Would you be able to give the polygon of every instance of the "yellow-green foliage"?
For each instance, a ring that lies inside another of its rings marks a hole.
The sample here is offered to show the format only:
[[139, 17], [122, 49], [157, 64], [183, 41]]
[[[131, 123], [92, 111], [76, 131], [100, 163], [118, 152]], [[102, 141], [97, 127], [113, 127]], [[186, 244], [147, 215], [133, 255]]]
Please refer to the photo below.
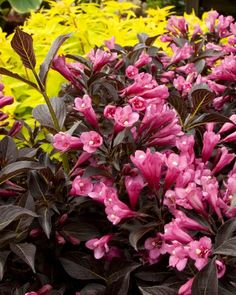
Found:
[[[24, 23], [23, 30], [32, 34], [37, 62], [37, 69], [47, 53], [52, 43], [57, 36], [71, 32], [74, 34], [62, 47], [59, 53], [84, 54], [96, 45], [101, 46], [104, 40], [109, 39], [114, 35], [116, 38], [116, 42], [122, 45], [134, 45], [137, 41], [136, 34], [144, 32], [152, 36], [158, 34], [162, 34], [165, 30], [167, 16], [171, 14], [171, 7], [167, 7], [162, 9], [151, 9], [147, 11], [147, 17], [142, 17], [136, 18], [133, 10], [137, 7], [129, 2], [105, 1], [100, 5], [93, 3], [86, 4], [82, 3], [76, 6], [73, 4], [73, 0], [65, 0], [57, 1], [47, 0], [52, 8], [45, 10], [43, 9], [38, 12], [32, 13], [28, 20]], [[30, 117], [32, 107], [44, 102], [39, 93], [20, 82], [8, 77], [1, 77], [6, 86], [6, 92], [11, 93], [16, 99], [16, 103], [7, 109], [13, 117], [15, 115], [22, 118]], [[10, 46], [10, 42], [12, 35], [6, 37], [4, 33], [0, 31], [0, 65], [21, 75], [27, 76], [34, 80], [30, 72], [25, 70], [21, 63], [19, 58], [13, 51]], [[49, 75], [47, 91], [50, 97], [57, 95], [59, 89], [64, 79], [59, 74], [51, 70]]]

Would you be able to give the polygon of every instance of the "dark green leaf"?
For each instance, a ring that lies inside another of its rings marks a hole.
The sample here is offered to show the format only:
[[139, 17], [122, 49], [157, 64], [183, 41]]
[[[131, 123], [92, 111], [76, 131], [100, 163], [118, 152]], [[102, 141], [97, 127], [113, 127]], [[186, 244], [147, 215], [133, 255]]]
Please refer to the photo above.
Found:
[[140, 292], [141, 290], [142, 295], [177, 295], [178, 293], [177, 291], [171, 288], [167, 285], [159, 285], [161, 286], [144, 287], [139, 287]]
[[11, 46], [20, 57], [24, 66], [27, 68], [32, 69], [34, 69], [36, 62], [33, 46], [33, 40], [31, 36], [23, 31], [17, 27], [14, 35], [11, 41]]
[[51, 231], [52, 226], [51, 219], [52, 214], [51, 210], [47, 207], [43, 207], [37, 210], [38, 215], [39, 213], [39, 217], [38, 219], [40, 224], [46, 235], [49, 240]]
[[[46, 104], [41, 104], [43, 105], [38, 105], [33, 111], [33, 116], [36, 120], [40, 122], [42, 126], [47, 127], [54, 129], [54, 124], [52, 120], [51, 115], [48, 108]], [[66, 108], [65, 104], [62, 99], [58, 98], [55, 97], [50, 100], [55, 113], [59, 123], [60, 128], [62, 128], [63, 127], [66, 116]]]
[[10, 247], [13, 252], [29, 265], [33, 271], [34, 273], [35, 271], [34, 262], [36, 250], [36, 246], [32, 244], [28, 243], [20, 243], [18, 244], [10, 244]]
[[194, 279], [192, 286], [192, 295], [209, 295], [218, 294], [218, 283], [217, 272], [215, 264], [215, 259], [212, 259], [203, 269], [198, 272]]
[[91, 280], [95, 279], [106, 280], [104, 276], [100, 274], [101, 273], [97, 271], [95, 264], [82, 257], [78, 258], [78, 257], [72, 260], [65, 258], [61, 258], [59, 259], [63, 267], [68, 274], [73, 278], [80, 280]]
[[56, 39], [53, 43], [44, 61], [40, 66], [39, 78], [43, 85], [45, 85], [48, 72], [50, 68], [52, 62], [62, 44], [72, 35], [70, 34], [65, 34], [67, 35], [62, 35], [56, 38]]
[[236, 218], [231, 218], [231, 219], [226, 221], [218, 230], [217, 235], [216, 233], [215, 244], [215, 249], [227, 240], [232, 237], [236, 230]]
[[43, 166], [39, 165], [39, 163], [31, 161], [19, 161], [10, 164], [4, 167], [0, 172], [0, 183], [2, 183], [7, 180], [20, 174], [26, 172], [30, 170], [36, 170], [44, 168]]
[[18, 151], [16, 145], [14, 141], [11, 137], [5, 136], [0, 142], [0, 160], [1, 166], [7, 164], [9, 164], [16, 161], [18, 155]]
[[182, 98], [182, 97], [172, 94], [171, 94], [168, 99], [168, 101], [171, 105], [176, 111], [177, 112], [182, 123], [181, 123], [183, 126], [183, 123], [185, 120], [187, 116], [187, 106], [185, 102]]
[[204, 84], [200, 84], [195, 86], [194, 86], [191, 91], [190, 94], [192, 105], [193, 108], [192, 113], [195, 114], [204, 106], [208, 105], [215, 97], [214, 93], [210, 90], [208, 86]]
[[42, 0], [8, 0], [14, 10], [20, 13], [26, 13], [28, 12], [37, 10], [42, 2]]
[[7, 226], [13, 221], [18, 219], [24, 216], [29, 215], [27, 216], [37, 217], [37, 215], [33, 212], [24, 208], [18, 206], [10, 205], [2, 205], [4, 206], [0, 206], [0, 218], [1, 216], [0, 223], [0, 230], [4, 229]]
[[11, 251], [1, 251], [0, 254], [0, 282], [3, 278], [4, 272], [4, 267], [7, 259], [10, 252]]
[[34, 83], [22, 77], [16, 73], [10, 71], [4, 68], [0, 67], [0, 74], [3, 75], [11, 77], [21, 81], [38, 90], [38, 86]]
[[214, 250], [214, 254], [218, 254], [223, 255], [236, 257], [236, 237], [229, 239], [220, 244], [220, 246], [219, 246]]

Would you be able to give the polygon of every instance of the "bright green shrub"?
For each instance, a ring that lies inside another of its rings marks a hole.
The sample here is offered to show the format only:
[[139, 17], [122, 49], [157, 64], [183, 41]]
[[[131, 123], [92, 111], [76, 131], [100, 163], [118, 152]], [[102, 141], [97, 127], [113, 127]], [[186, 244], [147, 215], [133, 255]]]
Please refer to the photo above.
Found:
[[[52, 43], [55, 38], [60, 35], [72, 32], [72, 36], [62, 47], [60, 53], [70, 52], [70, 54], [86, 54], [95, 44], [99, 46], [103, 44], [103, 40], [109, 39], [114, 35], [116, 38], [116, 42], [122, 45], [132, 45], [137, 42], [136, 35], [139, 33], [144, 32], [152, 36], [163, 33], [165, 29], [167, 17], [171, 14], [171, 7], [167, 7], [160, 9], [151, 9], [147, 10], [147, 17], [142, 17], [136, 18], [135, 14], [133, 10], [137, 7], [129, 2], [106, 1], [100, 5], [93, 3], [82, 3], [75, 6], [72, 0], [63, 0], [56, 2], [49, 0], [48, 1], [52, 9], [43, 9], [38, 12], [34, 12], [26, 21], [23, 27], [24, 31], [29, 33], [33, 36], [35, 52], [37, 57], [38, 66], [42, 62]], [[18, 100], [7, 110], [13, 115], [22, 118], [30, 118], [31, 114], [31, 109], [44, 101], [39, 93], [23, 84], [8, 77], [3, 77], [3, 82], [7, 85], [11, 85], [11, 89], [7, 90]], [[10, 70], [19, 74], [26, 76], [31, 75], [22, 66], [18, 56], [10, 51], [10, 42], [12, 35], [6, 37], [4, 33], [0, 31], [0, 66], [6, 67]], [[50, 71], [48, 85], [54, 85], [46, 90], [51, 97], [56, 95], [63, 80], [56, 72]]]

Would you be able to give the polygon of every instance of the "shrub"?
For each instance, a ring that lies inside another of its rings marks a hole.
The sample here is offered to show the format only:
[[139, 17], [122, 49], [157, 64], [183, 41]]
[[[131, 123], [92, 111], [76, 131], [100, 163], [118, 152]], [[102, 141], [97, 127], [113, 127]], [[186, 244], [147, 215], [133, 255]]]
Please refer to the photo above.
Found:
[[[170, 294], [189, 295], [235, 294], [235, 214], [235, 132], [235, 63], [236, 25], [231, 17], [220, 16], [215, 12], [210, 12], [206, 20], [207, 33], [203, 34], [198, 25], [191, 34], [184, 18], [171, 17], [168, 23], [168, 32], [160, 38], [167, 43], [173, 51], [171, 57], [153, 45], [155, 38], [139, 34], [139, 43], [134, 46], [119, 46], [112, 38], [101, 47], [94, 48], [87, 57], [56, 55], [59, 46], [69, 35], [60, 36], [54, 43], [38, 74], [35, 70], [35, 61], [31, 36], [17, 29], [11, 44], [27, 69], [32, 71], [38, 84], [24, 80], [43, 95], [48, 105], [38, 105], [32, 113], [41, 125], [33, 129], [27, 126], [28, 138], [24, 129], [16, 135], [17, 144], [7, 136], [0, 143], [1, 167], [0, 178], [1, 188], [0, 259], [1, 294], [98, 294]], [[64, 76], [69, 82], [61, 89], [60, 97], [49, 100], [45, 90], [47, 74], [50, 66]], [[55, 149], [50, 155], [42, 151], [40, 144], [51, 141]], [[45, 131], [45, 137], [37, 137], [40, 129]], [[59, 161], [50, 157], [59, 151]], [[8, 70], [0, 69], [6, 75], [13, 75]], [[221, 45], [222, 38], [229, 39]]]
[[[145, 32], [152, 34], [162, 34], [165, 29], [167, 16], [170, 15], [171, 6], [161, 9], [152, 9], [147, 11], [148, 15], [144, 18], [142, 17], [136, 18], [133, 10], [136, 6], [129, 2], [125, 2], [119, 3], [115, 1], [106, 1], [100, 5], [95, 3], [82, 3], [75, 6], [73, 0], [61, 0], [59, 1], [47, 1], [50, 5], [50, 9], [41, 9], [40, 11], [32, 13], [30, 17], [26, 20], [23, 29], [32, 36], [35, 41], [35, 51], [38, 63], [36, 67], [38, 68], [50, 47], [55, 37], [61, 34], [73, 33], [71, 37], [61, 50], [62, 53], [79, 54], [85, 54], [96, 45], [101, 46], [104, 40], [109, 39], [113, 36], [116, 36], [116, 40], [122, 45], [135, 45], [137, 33]], [[4, 85], [11, 85], [8, 91], [12, 91], [12, 95], [16, 97], [16, 101], [8, 111], [11, 116], [28, 119], [27, 122], [32, 125], [31, 114], [32, 108], [43, 102], [42, 96], [33, 89], [27, 87], [21, 82], [15, 82], [10, 78], [3, 78]], [[6, 37], [4, 33], [0, 31], [0, 40], [1, 44], [0, 53], [0, 65], [20, 74], [33, 80], [31, 73], [24, 70], [15, 54], [10, 51], [10, 43], [12, 35]], [[54, 87], [48, 87], [48, 93], [50, 97], [56, 96], [63, 81], [62, 77], [55, 72], [49, 74], [49, 83]]]

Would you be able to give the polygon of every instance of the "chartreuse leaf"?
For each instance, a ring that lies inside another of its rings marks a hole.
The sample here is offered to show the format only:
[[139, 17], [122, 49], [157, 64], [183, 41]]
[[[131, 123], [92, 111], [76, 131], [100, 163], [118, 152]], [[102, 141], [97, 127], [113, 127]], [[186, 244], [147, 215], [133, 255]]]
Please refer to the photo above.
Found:
[[33, 217], [37, 217], [37, 214], [29, 210], [18, 206], [12, 205], [2, 205], [4, 206], [0, 206], [0, 230], [1, 230], [8, 226], [11, 222], [20, 218], [27, 215]]
[[13, 9], [20, 13], [25, 13], [29, 12], [33, 10], [37, 10], [40, 6], [42, 2], [42, 0], [8, 0], [11, 5]]
[[10, 244], [10, 247], [12, 251], [29, 265], [33, 271], [34, 272], [35, 272], [34, 261], [36, 250], [36, 246], [32, 244], [28, 243], [23, 243], [13, 244], [14, 243]]
[[192, 286], [192, 295], [209, 295], [218, 294], [218, 283], [217, 272], [215, 262], [215, 258], [213, 258], [203, 269], [198, 272], [194, 279]]
[[33, 40], [31, 36], [23, 31], [17, 27], [16, 30], [16, 31], [11, 41], [11, 46], [20, 57], [24, 66], [27, 68], [32, 69], [34, 69], [36, 62], [33, 46]]

